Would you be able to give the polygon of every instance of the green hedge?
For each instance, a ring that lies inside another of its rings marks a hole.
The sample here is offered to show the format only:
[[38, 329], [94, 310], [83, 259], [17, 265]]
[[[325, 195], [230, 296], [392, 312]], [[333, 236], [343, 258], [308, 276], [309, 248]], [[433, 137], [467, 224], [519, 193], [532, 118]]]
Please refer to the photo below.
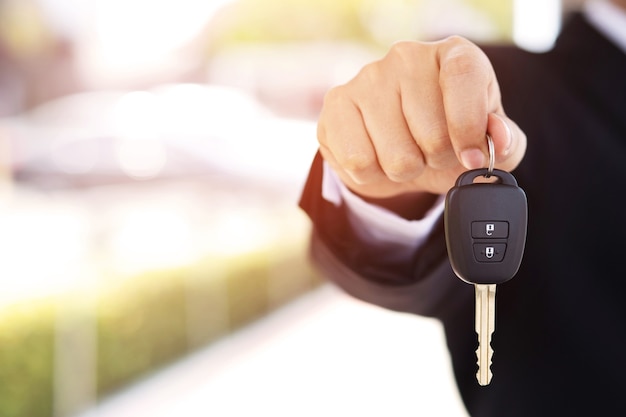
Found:
[[198, 348], [202, 347], [266, 314], [281, 305], [316, 286], [320, 281], [302, 254], [279, 257], [266, 253], [215, 260], [207, 259], [192, 267], [147, 273], [100, 288], [95, 295], [80, 294], [7, 306], [0, 310], [0, 417], [53, 417], [55, 412], [54, 397], [55, 328], [60, 316], [72, 310], [67, 304], [84, 302], [84, 297], [93, 297], [92, 308], [83, 312], [94, 322], [96, 341], [96, 369], [95, 397], [102, 398]]
[[185, 296], [184, 289], [185, 271], [164, 271], [138, 277], [133, 282], [119, 286], [105, 293], [98, 299], [96, 319], [97, 327], [97, 389], [99, 396], [122, 386], [134, 377], [144, 373], [179, 356], [187, 350], [187, 342], [185, 320]]
[[56, 303], [49, 300], [41, 300], [33, 304], [15, 305], [0, 312], [0, 416], [13, 417], [46, 417], [52, 414], [54, 338], [54, 326]]

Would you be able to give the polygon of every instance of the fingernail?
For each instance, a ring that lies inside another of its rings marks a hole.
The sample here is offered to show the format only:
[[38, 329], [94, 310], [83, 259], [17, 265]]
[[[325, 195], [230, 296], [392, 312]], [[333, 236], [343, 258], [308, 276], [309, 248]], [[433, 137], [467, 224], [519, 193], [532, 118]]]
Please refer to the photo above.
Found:
[[476, 148], [468, 149], [461, 152], [460, 155], [461, 162], [465, 168], [470, 169], [476, 169], [481, 168], [485, 166], [485, 157], [482, 151]]
[[510, 149], [510, 148], [512, 144], [513, 134], [512, 136], [512, 131], [505, 119], [505, 118], [495, 113], [492, 114], [502, 123], [506, 132], [507, 140], [503, 153], [506, 155]]

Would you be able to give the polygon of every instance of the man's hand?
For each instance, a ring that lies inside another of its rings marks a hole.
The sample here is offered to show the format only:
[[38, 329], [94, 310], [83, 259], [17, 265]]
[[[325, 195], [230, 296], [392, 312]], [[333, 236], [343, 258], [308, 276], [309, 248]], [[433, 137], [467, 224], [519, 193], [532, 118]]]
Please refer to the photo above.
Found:
[[493, 137], [496, 153], [496, 167], [509, 171], [515, 168], [522, 160], [526, 147], [526, 136], [513, 121], [507, 118], [502, 107], [498, 82], [489, 60], [477, 46], [460, 37], [451, 37], [441, 41], [432, 43], [414, 42], [401, 42], [394, 44], [384, 58], [364, 67], [356, 77], [344, 85], [333, 88], [326, 95], [318, 126], [318, 138], [322, 155], [349, 188], [364, 197], [383, 198], [402, 195], [419, 197], [422, 193], [445, 194], [464, 170], [488, 166], [487, 132]]

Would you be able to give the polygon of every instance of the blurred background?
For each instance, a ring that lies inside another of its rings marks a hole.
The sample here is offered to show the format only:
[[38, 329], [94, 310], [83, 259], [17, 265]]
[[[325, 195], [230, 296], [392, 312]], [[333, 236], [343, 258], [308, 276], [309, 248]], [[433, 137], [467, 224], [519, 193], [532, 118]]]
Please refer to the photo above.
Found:
[[308, 222], [296, 203], [316, 147], [315, 122], [326, 89], [351, 78], [362, 65], [381, 56], [398, 39], [434, 39], [457, 33], [483, 43], [514, 43], [536, 52], [551, 47], [563, 16], [581, 3], [552, 0], [47, 0], [0, 0], [0, 417], [250, 415], [465, 416], [452, 377], [441, 329], [436, 321], [384, 311], [352, 300], [324, 282], [307, 261]]

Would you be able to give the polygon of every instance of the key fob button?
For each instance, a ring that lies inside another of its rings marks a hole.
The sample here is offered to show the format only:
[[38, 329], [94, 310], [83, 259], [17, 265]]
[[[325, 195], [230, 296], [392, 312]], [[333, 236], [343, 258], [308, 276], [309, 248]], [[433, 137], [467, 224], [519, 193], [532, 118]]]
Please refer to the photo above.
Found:
[[473, 245], [474, 255], [477, 262], [501, 262], [504, 258], [506, 250], [506, 244], [502, 243], [477, 243]]
[[504, 221], [473, 221], [472, 224], [472, 238], [482, 238], [480, 239], [498, 238], [500, 239], [507, 238], [509, 233], [509, 226], [508, 222]]

